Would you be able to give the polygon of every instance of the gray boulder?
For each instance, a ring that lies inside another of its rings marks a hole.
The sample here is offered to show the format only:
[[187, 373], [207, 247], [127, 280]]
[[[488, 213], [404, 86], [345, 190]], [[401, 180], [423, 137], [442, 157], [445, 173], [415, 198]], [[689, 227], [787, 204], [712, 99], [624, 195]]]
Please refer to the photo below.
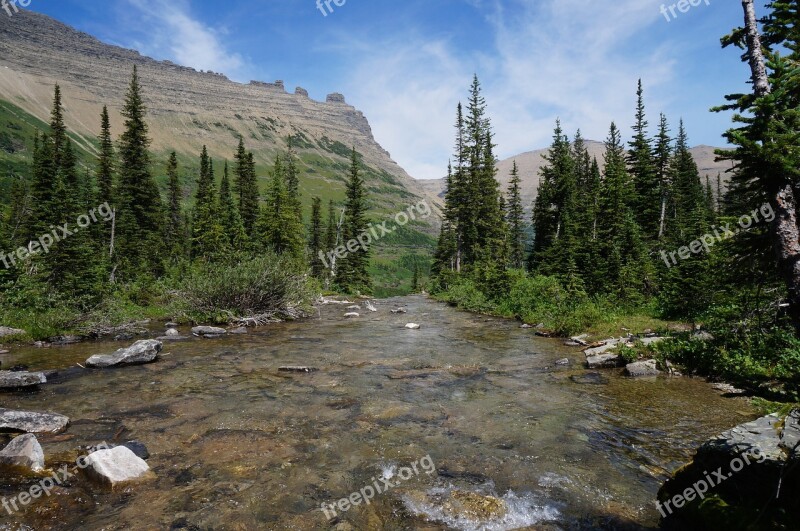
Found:
[[19, 329], [12, 328], [3, 326], [0, 326], [0, 339], [12, 336], [25, 335], [26, 331]]
[[[800, 514], [800, 410], [795, 410], [787, 415], [772, 414], [738, 426], [709, 440], [698, 449], [692, 463], [679, 469], [659, 490], [658, 498], [665, 527], [679, 529], [719, 529], [719, 522], [741, 522], [741, 528], [776, 529], [796, 529]], [[758, 526], [748, 527], [757, 522]]]
[[12, 389], [36, 386], [47, 381], [46, 376], [41, 372], [37, 372], [33, 373], [27, 372], [0, 371], [0, 389]]
[[28, 433], [15, 437], [0, 453], [0, 465], [15, 467], [21, 467], [29, 469], [34, 472], [41, 472], [44, 468], [44, 454], [42, 448], [35, 435]]
[[176, 329], [174, 328], [170, 328], [166, 330], [165, 335], [165, 336], [170, 337], [176, 337], [180, 336], [180, 332]]
[[111, 449], [99, 450], [88, 455], [85, 460], [87, 474], [114, 489], [121, 486], [151, 478], [153, 475], [148, 464], [131, 450], [125, 446], [118, 446]]
[[114, 354], [108, 355], [95, 355], [86, 360], [86, 365], [90, 367], [103, 368], [116, 366], [133, 365], [149, 363], [156, 360], [163, 346], [161, 341], [151, 339], [138, 341], [129, 347], [117, 350]]
[[660, 375], [661, 371], [658, 369], [656, 360], [648, 360], [640, 361], [628, 364], [625, 369], [626, 376], [634, 377], [648, 377]]
[[621, 366], [622, 360], [620, 356], [613, 354], [598, 354], [596, 355], [588, 356], [586, 360], [587, 367], [591, 369], [604, 368], [616, 368]]
[[0, 432], [50, 433], [57, 433], [63, 431], [69, 424], [69, 418], [62, 415], [47, 413], [16, 411], [4, 409], [0, 409]]

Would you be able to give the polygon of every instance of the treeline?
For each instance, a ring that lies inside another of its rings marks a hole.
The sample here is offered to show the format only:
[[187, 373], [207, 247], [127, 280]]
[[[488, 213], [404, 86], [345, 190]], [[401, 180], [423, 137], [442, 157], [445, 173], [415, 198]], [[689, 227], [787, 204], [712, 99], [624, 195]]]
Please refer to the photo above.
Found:
[[[651, 135], [640, 80], [632, 138], [625, 146], [619, 128], [611, 123], [602, 162], [591, 156], [579, 131], [570, 141], [558, 121], [540, 175], [538, 194], [527, 217], [521, 199], [519, 170], [514, 163], [508, 190], [498, 189], [492, 129], [477, 76], [473, 82], [466, 108], [457, 106], [455, 152], [448, 171], [444, 221], [435, 257], [433, 288], [439, 298], [469, 309], [515, 317], [565, 335], [607, 326], [613, 334], [631, 321], [667, 331], [667, 320], [685, 320], [712, 333], [696, 336], [694, 325], [682, 336], [658, 346], [655, 354], [683, 363], [689, 370], [728, 378], [746, 387], [759, 387], [758, 393], [797, 399], [800, 394], [800, 341], [796, 332], [795, 286], [800, 286], [800, 232], [795, 199], [797, 178], [798, 92], [786, 92], [797, 79], [776, 50], [770, 56], [782, 93], [755, 100], [749, 95], [729, 96], [741, 126], [726, 133], [735, 149], [719, 151], [718, 156], [734, 161], [730, 184], [724, 189], [721, 176], [701, 176], [690, 151], [687, 132], [681, 119], [674, 136], [663, 113]], [[788, 38], [787, 23], [796, 25], [797, 12], [782, 8], [774, 10], [766, 25], [769, 42], [776, 48]], [[768, 118], [744, 117], [748, 114], [771, 113]]]
[[0, 244], [12, 261], [0, 271], [4, 302], [27, 300], [30, 306], [52, 299], [85, 310], [126, 286], [177, 285], [210, 269], [243, 268], [248, 261], [269, 259], [303, 278], [311, 276], [330, 288], [348, 292], [369, 292], [370, 284], [367, 253], [354, 252], [334, 264], [323, 264], [319, 256], [367, 228], [365, 189], [359, 156], [353, 148], [346, 203], [339, 208], [330, 201], [327, 224], [323, 222], [321, 200], [315, 197], [308, 226], [303, 218], [297, 157], [291, 147], [275, 159], [264, 198], [261, 193], [254, 157], [241, 138], [231, 164], [224, 160], [221, 174], [204, 145], [200, 154], [196, 191], [188, 209], [176, 152], [171, 153], [166, 166], [167, 192], [163, 198], [152, 170], [149, 135], [139, 76], [135, 66], [122, 111], [125, 129], [115, 143], [112, 136], [108, 109], [103, 107], [96, 165], [92, 168], [81, 167], [66, 127], [60, 87], [56, 86], [49, 130], [38, 133], [34, 141], [31, 177], [15, 179], [9, 207], [0, 226]]
[[[444, 288], [453, 273], [466, 273], [496, 297], [508, 292], [508, 270], [524, 268], [532, 274], [556, 278], [573, 297], [609, 295], [624, 303], [640, 303], [655, 297], [662, 303], [665, 313], [686, 317], [703, 309], [694, 299], [688, 308], [685, 291], [712, 274], [707, 254], [670, 264], [660, 260], [660, 251], [678, 249], [705, 232], [719, 219], [720, 206], [708, 176], [703, 183], [689, 148], [686, 131], [681, 121], [675, 139], [671, 137], [667, 118], [661, 114], [656, 136], [649, 137], [641, 81], [639, 85], [634, 135], [626, 150], [617, 125], [611, 123], [602, 164], [591, 156], [579, 131], [571, 142], [557, 121], [551, 145], [540, 173], [540, 183], [530, 218], [526, 218], [520, 194], [520, 175], [514, 162], [509, 189], [504, 193], [496, 184], [491, 125], [476, 77], [472, 86], [465, 117], [460, 103], [457, 110], [455, 163], [448, 170], [445, 217], [434, 268]], [[718, 174], [714, 183], [718, 195], [722, 184]]]

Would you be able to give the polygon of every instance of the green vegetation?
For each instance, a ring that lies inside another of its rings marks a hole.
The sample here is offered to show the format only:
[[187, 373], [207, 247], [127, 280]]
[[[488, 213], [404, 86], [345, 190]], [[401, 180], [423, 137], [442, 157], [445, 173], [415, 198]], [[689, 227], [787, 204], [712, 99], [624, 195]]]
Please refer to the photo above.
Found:
[[[393, 276], [411, 276], [416, 265], [405, 260], [406, 247], [432, 246], [432, 239], [408, 226], [377, 247], [375, 265], [364, 252], [350, 253], [339, 265], [341, 272], [327, 271], [309, 253], [309, 242], [318, 255], [327, 241], [342, 242], [368, 227], [366, 177], [385, 192], [400, 183], [362, 164], [355, 150], [346, 151], [351, 161], [347, 180], [337, 174], [340, 164], [308, 153], [300, 157], [291, 146], [307, 147], [306, 135], [296, 133], [287, 152], [277, 154], [268, 179], [260, 179], [253, 153], [247, 150], [242, 136], [230, 167], [227, 161], [215, 165], [204, 145], [197, 160], [169, 152], [162, 159], [149, 151], [150, 140], [138, 74], [135, 67], [123, 109], [126, 127], [115, 143], [106, 106], [100, 115], [101, 133], [92, 154], [85, 149], [87, 142], [77, 143], [64, 124], [60, 87], [56, 86], [50, 123], [42, 123], [7, 102], [0, 105], [2, 185], [7, 191], [1, 212], [0, 247], [15, 257], [4, 256], [10, 267], [0, 269], [0, 318], [5, 325], [26, 329], [30, 339], [44, 339], [69, 333], [96, 336], [121, 324], [145, 318], [256, 323], [305, 314], [324, 283], [336, 291], [371, 293], [370, 270], [387, 271], [375, 276], [397, 293], [407, 293], [413, 282], [397, 285]], [[307, 198], [313, 209], [311, 242], [304, 218], [303, 194], [324, 180], [318, 188], [329, 201], [330, 224], [323, 227], [320, 195]], [[319, 176], [301, 180], [301, 175], [315, 159]], [[335, 175], [343, 186], [331, 186], [327, 176]], [[88, 223], [74, 231], [82, 215]]]
[[[617, 125], [610, 124], [603, 166], [591, 159], [579, 131], [571, 142], [557, 121], [531, 216], [532, 233], [525, 271], [520, 269], [520, 236], [528, 232], [521, 222], [515, 168], [507, 198], [498, 192], [494, 177], [493, 136], [477, 78], [473, 83], [466, 112], [459, 103], [456, 115], [456, 149], [447, 179], [445, 218], [434, 261], [432, 289], [438, 298], [467, 309], [513, 317], [563, 335], [586, 331], [669, 331], [669, 320], [686, 321], [705, 330], [697, 336], [692, 326], [652, 349], [652, 355], [679, 363], [689, 372], [728, 380], [761, 396], [797, 401], [800, 396], [800, 235], [795, 194], [800, 172], [800, 88], [796, 68], [800, 46], [797, 41], [798, 10], [776, 1], [764, 23], [764, 49], [767, 77], [758, 83], [756, 93], [727, 96], [739, 126], [725, 135], [737, 149], [719, 154], [736, 162], [730, 186], [724, 193], [718, 179], [716, 198], [708, 176], [703, 180], [690, 153], [688, 135], [681, 119], [675, 139], [671, 138], [667, 119], [661, 114], [656, 136], [649, 137], [642, 83], [638, 86], [633, 138], [626, 154]], [[744, 31], [738, 30], [722, 41], [748, 49]], [[744, 58], [751, 65], [759, 63], [758, 54], [748, 52]]]

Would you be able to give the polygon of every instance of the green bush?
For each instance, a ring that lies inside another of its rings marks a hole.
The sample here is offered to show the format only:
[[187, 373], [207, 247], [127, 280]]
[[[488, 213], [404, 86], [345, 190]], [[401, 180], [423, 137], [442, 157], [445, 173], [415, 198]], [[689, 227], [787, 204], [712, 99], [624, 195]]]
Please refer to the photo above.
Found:
[[235, 264], [208, 264], [195, 266], [183, 283], [182, 292], [186, 295], [187, 311], [201, 319], [223, 322], [249, 317], [272, 316], [282, 318], [292, 318], [301, 316], [310, 311], [313, 300], [320, 292], [319, 288], [302, 267], [293, 260], [269, 252], [255, 258], [245, 259]]

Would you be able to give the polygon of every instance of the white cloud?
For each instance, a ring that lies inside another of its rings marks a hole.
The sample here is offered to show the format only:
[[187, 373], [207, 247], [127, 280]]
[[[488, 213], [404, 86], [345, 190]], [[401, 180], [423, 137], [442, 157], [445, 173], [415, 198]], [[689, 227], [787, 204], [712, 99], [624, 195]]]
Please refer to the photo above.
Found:
[[[638, 0], [550, 0], [535, 2], [517, 0], [511, 10], [508, 0], [495, 2], [472, 2], [484, 12], [494, 36], [494, 49], [487, 54], [462, 55], [449, 40], [430, 40], [419, 36], [397, 41], [369, 42], [369, 52], [361, 54], [347, 97], [370, 118], [377, 141], [390, 151], [397, 162], [416, 178], [442, 178], [452, 146], [456, 102], [465, 100], [473, 72], [481, 77], [501, 158], [548, 145], [556, 117], [560, 117], [565, 129], [571, 136], [579, 126], [587, 138], [603, 140], [613, 119], [627, 133], [634, 112], [636, 80], [642, 76], [648, 89], [671, 81], [674, 65], [662, 48], [647, 51], [631, 50], [630, 39], [657, 20], [658, 12], [651, 3]], [[648, 97], [651, 122], [655, 122], [661, 102]]]
[[135, 28], [146, 33], [147, 38], [146, 42], [138, 42], [134, 44], [143, 54], [170, 59], [180, 64], [193, 67], [200, 70], [211, 70], [215, 72], [223, 72], [231, 78], [242, 81], [246, 79], [250, 67], [240, 54], [228, 52], [219, 36], [226, 34], [224, 29], [217, 31], [192, 18], [187, 0], [127, 0], [138, 11], [136, 19], [141, 22], [141, 28]]

